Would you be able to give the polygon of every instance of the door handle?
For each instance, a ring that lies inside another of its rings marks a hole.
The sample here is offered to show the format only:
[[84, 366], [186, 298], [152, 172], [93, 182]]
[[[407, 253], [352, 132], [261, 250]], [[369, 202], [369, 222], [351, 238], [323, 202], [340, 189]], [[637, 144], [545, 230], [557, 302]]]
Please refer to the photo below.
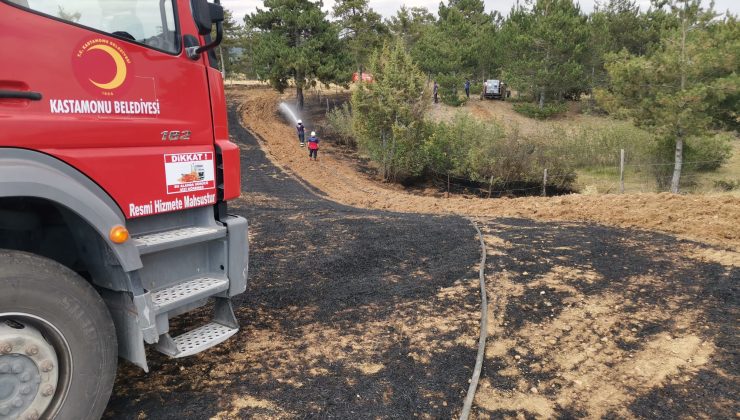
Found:
[[38, 92], [28, 91], [6, 90], [0, 90], [0, 99], [26, 99], [28, 100], [37, 101], [42, 99], [42, 94]]

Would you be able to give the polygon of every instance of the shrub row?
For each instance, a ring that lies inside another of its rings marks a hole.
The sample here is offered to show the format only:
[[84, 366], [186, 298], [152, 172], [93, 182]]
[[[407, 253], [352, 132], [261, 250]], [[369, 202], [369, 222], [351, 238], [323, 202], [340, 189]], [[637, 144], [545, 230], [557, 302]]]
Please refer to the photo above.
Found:
[[544, 107], [540, 108], [538, 104], [534, 104], [529, 102], [524, 102], [520, 103], [515, 103], [513, 107], [515, 111], [528, 117], [544, 120], [564, 113], [568, 110], [567, 104], [563, 103], [562, 104], [558, 103], [546, 104]]

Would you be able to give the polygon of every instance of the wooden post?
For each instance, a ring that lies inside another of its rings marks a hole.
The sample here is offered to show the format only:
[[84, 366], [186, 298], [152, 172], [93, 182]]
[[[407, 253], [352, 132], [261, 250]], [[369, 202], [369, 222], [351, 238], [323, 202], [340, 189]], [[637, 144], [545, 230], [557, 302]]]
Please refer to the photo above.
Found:
[[329, 99], [330, 98], [326, 97], [326, 112], [328, 113], [330, 108], [329, 107]]
[[448, 171], [447, 178], [447, 197], [449, 197], [450, 187], [450, 176]]
[[544, 196], [546, 196], [546, 191], [547, 177], [547, 173], [548, 171], [545, 167], [544, 171], [543, 182], [541, 195]]
[[624, 193], [625, 192], [624, 179], [624, 171], [625, 155], [625, 151], [624, 149], [620, 149], [620, 193]]
[[492, 197], [491, 196], [492, 188], [493, 176], [492, 174], [489, 180], [488, 198]]

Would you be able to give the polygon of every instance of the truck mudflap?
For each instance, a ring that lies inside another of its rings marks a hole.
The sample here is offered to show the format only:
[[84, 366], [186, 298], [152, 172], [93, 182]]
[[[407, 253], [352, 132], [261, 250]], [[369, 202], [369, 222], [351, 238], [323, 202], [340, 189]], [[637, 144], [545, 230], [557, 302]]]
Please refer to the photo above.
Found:
[[231, 297], [244, 292], [246, 290], [248, 274], [248, 257], [249, 253], [248, 238], [248, 223], [245, 218], [233, 215], [228, 215], [220, 221], [228, 228], [228, 245], [227, 249], [228, 257], [228, 262], [227, 273], [229, 280], [229, 287], [228, 296]]

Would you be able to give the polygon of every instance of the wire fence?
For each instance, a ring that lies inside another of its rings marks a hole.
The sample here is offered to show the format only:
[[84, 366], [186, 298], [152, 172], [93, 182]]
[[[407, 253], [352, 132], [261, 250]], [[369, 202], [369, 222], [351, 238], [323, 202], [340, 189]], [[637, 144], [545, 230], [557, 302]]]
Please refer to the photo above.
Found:
[[[608, 194], [613, 193], [633, 193], [669, 191], [672, 179], [674, 163], [660, 162], [617, 165], [594, 166], [577, 170], [573, 173], [563, 174], [548, 174], [545, 168], [540, 178], [519, 179], [511, 174], [497, 177], [490, 176], [488, 180], [476, 180], [447, 173], [430, 170], [434, 185], [440, 190], [448, 193], [471, 194], [486, 198], [541, 195], [546, 196], [575, 192]], [[704, 192], [722, 189], [722, 185], [703, 172], [695, 168], [724, 163], [722, 161], [704, 160], [702, 161], [685, 161], [680, 179], [680, 190], [690, 192]]]

